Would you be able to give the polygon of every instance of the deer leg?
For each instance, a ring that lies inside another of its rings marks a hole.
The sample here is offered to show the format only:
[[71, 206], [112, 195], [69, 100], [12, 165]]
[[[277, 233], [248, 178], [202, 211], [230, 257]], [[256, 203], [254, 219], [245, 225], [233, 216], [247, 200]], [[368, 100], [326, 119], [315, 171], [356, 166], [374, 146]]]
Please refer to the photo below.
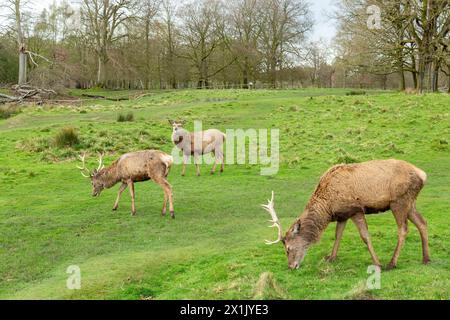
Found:
[[408, 215], [408, 219], [416, 226], [420, 234], [422, 243], [423, 259], [423, 263], [427, 265], [430, 261], [429, 255], [428, 236], [427, 227], [427, 223], [426, 221], [418, 211], [414, 208]]
[[216, 164], [220, 162], [221, 163], [220, 172], [223, 172], [224, 170], [224, 157], [223, 152], [220, 148], [219, 150], [216, 150]]
[[128, 184], [130, 192], [132, 203], [132, 215], [134, 216], [136, 215], [135, 198], [135, 192], [134, 185], [133, 181], [129, 181]]
[[218, 154], [213, 151], [213, 153], [215, 157], [215, 161], [211, 171], [212, 176], [215, 173], [216, 167], [218, 163], [219, 159], [218, 158]]
[[162, 216], [165, 216], [166, 215], [167, 205], [168, 197], [165, 189], [164, 191], [164, 199], [162, 211]]
[[325, 257], [328, 262], [332, 262], [336, 260], [337, 255], [340, 243], [346, 224], [347, 221], [343, 221], [339, 222], [338, 220], [336, 227], [335, 238], [335, 242], [333, 247], [332, 252], [329, 256]]
[[199, 158], [198, 154], [194, 154], [194, 161], [196, 168], [197, 176], [200, 176], [200, 168], [198, 162], [198, 156]]
[[381, 265], [377, 256], [375, 252], [369, 235], [367, 223], [365, 218], [364, 213], [359, 213], [352, 217], [352, 221], [354, 222], [358, 229], [361, 237], [363, 241], [367, 246], [372, 259], [374, 265], [381, 266]]
[[182, 176], [185, 176], [186, 166], [187, 160], [188, 162], [189, 155], [185, 155], [184, 153], [183, 158], [182, 174]]
[[410, 206], [403, 203], [399, 203], [391, 205], [391, 210], [393, 211], [394, 215], [398, 228], [398, 241], [392, 258], [387, 268], [389, 270], [396, 268], [397, 263], [400, 252], [403, 246], [408, 232], [408, 228], [407, 221], [409, 213], [413, 210]]
[[126, 183], [122, 183], [122, 185], [120, 186], [116, 200], [112, 210], [115, 211], [117, 210], [119, 202], [121, 195], [126, 188], [127, 188], [127, 184]]
[[173, 219], [175, 218], [173, 202], [173, 197], [172, 188], [170, 184], [169, 184], [166, 179], [166, 185], [169, 202], [169, 207], [171, 218]]
[[163, 215], [165, 215], [166, 211], [166, 207], [167, 199], [169, 202], [169, 208], [170, 214], [172, 218], [175, 218], [173, 203], [172, 187], [166, 179], [165, 177], [157, 175], [158, 176], [152, 176], [152, 180], [159, 185], [160, 185], [164, 192], [164, 194]]
[[224, 170], [224, 155], [222, 151], [220, 152], [221, 166], [220, 172], [223, 172]]

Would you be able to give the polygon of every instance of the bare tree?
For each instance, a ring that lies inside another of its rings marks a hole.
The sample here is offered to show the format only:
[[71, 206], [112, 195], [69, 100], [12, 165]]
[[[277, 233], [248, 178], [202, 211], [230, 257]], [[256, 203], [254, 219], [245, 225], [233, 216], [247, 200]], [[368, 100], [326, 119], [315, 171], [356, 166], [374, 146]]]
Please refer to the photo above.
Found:
[[161, 15], [160, 19], [162, 23], [160, 25], [160, 31], [162, 35], [163, 41], [166, 51], [165, 57], [169, 83], [170, 87], [174, 89], [177, 87], [177, 82], [175, 61], [176, 55], [176, 42], [177, 32], [175, 22], [174, 23], [177, 7], [176, 1], [171, 0], [162, 0], [160, 14]]
[[14, 21], [14, 30], [16, 35], [16, 39], [19, 50], [19, 63], [18, 84], [21, 85], [25, 84], [27, 81], [27, 56], [28, 58], [23, 28], [23, 8], [26, 3], [24, 0], [4, 0], [4, 5], [8, 10], [10, 14], [9, 18]]
[[108, 52], [114, 43], [127, 36], [127, 33], [120, 29], [126, 21], [133, 17], [129, 13], [134, 3], [133, 0], [83, 0], [81, 8], [82, 16], [82, 21], [86, 28], [87, 35], [90, 39], [98, 61], [97, 78], [97, 84], [101, 86], [105, 86], [106, 76], [106, 69], [109, 58]]
[[233, 0], [231, 3], [231, 7], [227, 19], [230, 23], [229, 29], [224, 29], [225, 33], [223, 36], [226, 44], [231, 51], [233, 55], [237, 57], [237, 63], [242, 73], [243, 88], [248, 88], [249, 80], [250, 75], [254, 73], [254, 70], [260, 61], [258, 47], [258, 43], [261, 33], [260, 25], [258, 21], [262, 15], [261, 2], [257, 0]]
[[144, 88], [149, 90], [149, 86], [151, 78], [151, 52], [150, 48], [151, 34], [152, 30], [151, 29], [153, 23], [156, 15], [157, 15], [161, 0], [141, 0], [139, 8], [136, 14], [139, 19], [143, 24], [144, 28], [144, 35], [145, 61], [144, 63], [146, 80], [145, 78]]
[[[428, 88], [436, 92], [437, 88], [439, 71], [443, 62], [442, 55], [444, 51], [444, 39], [448, 38], [450, 21], [450, 5], [448, 1], [432, 0], [341, 0], [341, 9], [339, 14], [340, 28], [339, 44], [346, 47], [350, 52], [349, 59], [353, 61], [353, 67], [358, 67], [371, 73], [385, 76], [394, 73], [398, 73], [400, 81], [399, 86], [401, 90], [405, 90], [405, 71], [411, 71], [415, 87], [421, 92]], [[381, 17], [380, 25], [375, 28], [368, 28], [367, 23], [368, 18], [367, 9], [371, 5], [375, 5], [380, 9]]]
[[220, 2], [215, 0], [202, 0], [189, 3], [182, 7], [180, 11], [180, 17], [182, 20], [182, 31], [181, 35], [186, 49], [182, 56], [190, 60], [198, 75], [197, 88], [207, 88], [209, 85], [209, 78], [223, 70], [226, 66], [219, 67], [213, 70], [210, 69], [212, 56], [223, 42], [219, 28], [224, 25], [219, 22], [222, 18], [220, 14]]
[[265, 62], [270, 84], [275, 88], [277, 81], [277, 70], [283, 69], [283, 62], [287, 54], [298, 54], [299, 47], [306, 36], [307, 32], [311, 30], [312, 26], [312, 21], [310, 17], [309, 4], [303, 0], [263, 0], [262, 10], [263, 14], [260, 20], [261, 26], [261, 48], [265, 57]]

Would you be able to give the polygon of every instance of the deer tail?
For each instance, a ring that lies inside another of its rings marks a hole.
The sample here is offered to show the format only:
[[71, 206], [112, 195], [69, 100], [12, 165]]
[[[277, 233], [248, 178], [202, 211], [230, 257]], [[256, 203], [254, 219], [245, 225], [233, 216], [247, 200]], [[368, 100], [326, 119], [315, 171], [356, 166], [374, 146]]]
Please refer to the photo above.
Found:
[[167, 154], [163, 154], [161, 157], [161, 161], [163, 162], [166, 167], [165, 176], [167, 176], [169, 172], [169, 170], [173, 163], [173, 157]]

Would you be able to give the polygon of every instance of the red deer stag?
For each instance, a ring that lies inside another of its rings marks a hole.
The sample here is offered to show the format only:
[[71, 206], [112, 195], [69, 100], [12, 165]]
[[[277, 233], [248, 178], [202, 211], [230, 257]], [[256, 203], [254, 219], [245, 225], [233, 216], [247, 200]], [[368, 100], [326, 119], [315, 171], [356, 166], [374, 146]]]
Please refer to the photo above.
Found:
[[91, 179], [93, 190], [92, 195], [95, 197], [99, 196], [103, 189], [111, 188], [118, 183], [121, 182], [116, 201], [113, 207], [113, 211], [117, 210], [121, 194], [128, 186], [130, 191], [132, 202], [132, 215], [136, 215], [134, 183], [151, 180], [160, 185], [164, 191], [164, 201], [162, 211], [163, 217], [166, 213], [167, 200], [169, 203], [169, 209], [172, 218], [175, 218], [173, 205], [172, 190], [171, 186], [166, 179], [173, 161], [171, 156], [157, 150], [146, 150], [142, 151], [132, 152], [123, 155], [110, 166], [105, 169], [102, 163], [102, 154], [98, 160], [99, 164], [98, 168], [92, 171], [86, 168], [85, 159], [85, 154], [79, 158], [82, 162], [82, 167], [78, 166], [83, 176]]
[[278, 240], [266, 244], [272, 244], [281, 241], [284, 245], [288, 258], [289, 269], [297, 269], [303, 260], [308, 248], [317, 241], [330, 222], [337, 222], [335, 243], [331, 255], [327, 257], [328, 261], [335, 261], [340, 242], [347, 220], [351, 219], [357, 227], [361, 237], [367, 246], [374, 264], [380, 267], [380, 262], [374, 250], [369, 235], [365, 215], [392, 210], [398, 226], [398, 242], [392, 258], [387, 269], [395, 268], [408, 231], [407, 222], [408, 218], [418, 229], [422, 240], [423, 261], [424, 265], [430, 261], [429, 257], [427, 223], [416, 208], [416, 200], [418, 195], [425, 183], [427, 177], [425, 172], [406, 162], [393, 160], [378, 160], [355, 164], [343, 164], [332, 167], [321, 177], [320, 181], [302, 214], [283, 237], [281, 226], [274, 209], [274, 200], [272, 192], [272, 199], [263, 208], [269, 212], [272, 218], [273, 227], [278, 228]]
[[224, 167], [223, 144], [227, 136], [222, 132], [216, 129], [210, 129], [208, 130], [190, 133], [183, 128], [183, 123], [169, 120], [169, 123], [173, 126], [172, 141], [183, 153], [183, 161], [182, 176], [185, 175], [186, 164], [190, 156], [194, 156], [194, 162], [196, 166], [197, 176], [200, 176], [200, 171], [198, 161], [198, 157], [212, 152], [216, 158], [210, 174], [214, 174], [218, 163], [221, 162], [221, 167], [220, 172], [223, 172]]

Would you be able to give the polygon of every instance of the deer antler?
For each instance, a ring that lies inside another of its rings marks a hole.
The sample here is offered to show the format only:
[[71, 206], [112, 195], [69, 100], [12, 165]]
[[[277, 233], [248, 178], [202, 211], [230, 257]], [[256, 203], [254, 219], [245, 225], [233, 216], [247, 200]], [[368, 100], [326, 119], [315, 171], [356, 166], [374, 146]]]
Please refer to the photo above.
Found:
[[263, 209], [264, 209], [270, 213], [271, 217], [273, 219], [268, 221], [274, 224], [268, 227], [274, 227], [278, 228], [278, 239], [274, 241], [271, 241], [265, 240], [265, 243], [268, 245], [274, 244], [280, 242], [282, 239], [282, 231], [281, 224], [278, 218], [274, 208], [274, 193], [272, 190], [272, 196], [271, 200], [268, 200], [268, 204], [266, 205], [261, 205]]
[[[83, 155], [80, 155], [78, 156], [81, 161], [83, 166], [82, 167], [78, 166], [76, 167], [81, 170], [81, 175], [86, 178], [90, 178], [91, 176], [91, 174], [89, 170], [86, 166], [85, 161], [86, 153], [83, 153]], [[84, 174], [83, 171], [87, 171], [88, 175]]]
[[103, 170], [102, 169], [106, 166], [103, 165], [103, 161], [104, 153], [101, 153], [99, 156], [99, 157], [98, 161], [99, 165], [97, 169], [97, 171]]

